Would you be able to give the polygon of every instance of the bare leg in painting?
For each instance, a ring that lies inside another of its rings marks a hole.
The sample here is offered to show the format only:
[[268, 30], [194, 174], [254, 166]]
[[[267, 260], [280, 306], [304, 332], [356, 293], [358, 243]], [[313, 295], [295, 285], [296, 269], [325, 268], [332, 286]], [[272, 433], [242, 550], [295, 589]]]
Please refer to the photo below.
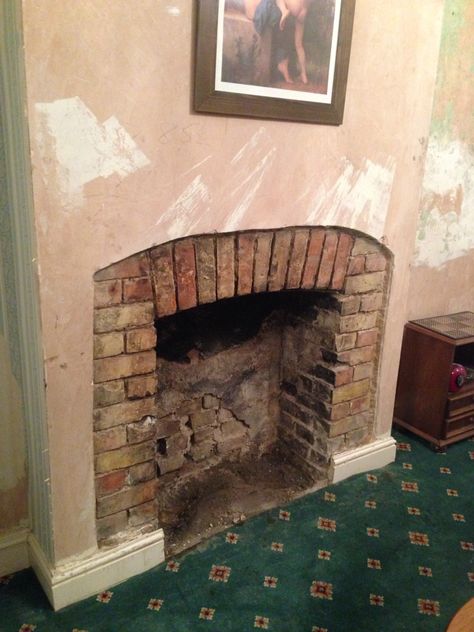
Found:
[[295, 32], [294, 36], [295, 40], [295, 47], [297, 55], [300, 72], [300, 78], [304, 85], [308, 83], [306, 68], [306, 55], [303, 43], [305, 21], [307, 16], [308, 8], [311, 0], [285, 0], [287, 6], [289, 11], [295, 18]]

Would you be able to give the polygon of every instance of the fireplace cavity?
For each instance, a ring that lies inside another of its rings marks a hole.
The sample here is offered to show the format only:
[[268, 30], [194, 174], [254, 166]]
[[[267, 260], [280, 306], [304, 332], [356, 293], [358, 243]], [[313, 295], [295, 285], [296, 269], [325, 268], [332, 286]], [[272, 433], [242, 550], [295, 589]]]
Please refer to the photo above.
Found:
[[[199, 500], [221, 517], [220, 521], [210, 513], [205, 518], [213, 529], [270, 503], [287, 501], [288, 495], [327, 481], [331, 456], [372, 440], [379, 341], [388, 284], [388, 251], [376, 241], [344, 229], [315, 227], [257, 231], [189, 237], [149, 249], [106, 268], [95, 275], [94, 365], [94, 434], [98, 540], [102, 545], [164, 526], [171, 536], [178, 525], [189, 522]], [[229, 500], [222, 486], [225, 480], [239, 492], [245, 489], [253, 501], [224, 509], [215, 499]], [[248, 486], [250, 479], [258, 479], [253, 495]], [[207, 531], [202, 520], [196, 526], [200, 533]], [[213, 502], [202, 492], [212, 489]], [[264, 486], [271, 492], [265, 499]]]

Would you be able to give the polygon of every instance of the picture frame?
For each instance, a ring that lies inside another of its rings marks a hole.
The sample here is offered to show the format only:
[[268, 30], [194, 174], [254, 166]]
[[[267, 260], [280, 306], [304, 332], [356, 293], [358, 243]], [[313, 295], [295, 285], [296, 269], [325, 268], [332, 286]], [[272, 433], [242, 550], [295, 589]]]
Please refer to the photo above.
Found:
[[[343, 119], [355, 5], [355, 0], [197, 0], [195, 62], [194, 106], [195, 112], [332, 125], [341, 125]], [[304, 7], [296, 16], [299, 7]]]

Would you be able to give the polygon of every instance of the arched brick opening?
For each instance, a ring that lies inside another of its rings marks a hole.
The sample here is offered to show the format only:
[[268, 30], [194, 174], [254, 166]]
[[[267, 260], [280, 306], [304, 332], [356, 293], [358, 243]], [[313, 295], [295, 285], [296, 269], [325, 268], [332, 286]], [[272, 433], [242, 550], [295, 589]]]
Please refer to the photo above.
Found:
[[[386, 248], [372, 239], [338, 227], [298, 227], [187, 237], [152, 248], [107, 267], [95, 274], [94, 335], [94, 435], [98, 538], [102, 542], [124, 530], [145, 531], [156, 528], [157, 463], [164, 472], [170, 466], [159, 447], [173, 440], [179, 445], [175, 412], [157, 410], [157, 366], [155, 322], [182, 311], [228, 299], [255, 294], [288, 291], [311, 292], [317, 295], [315, 314], [305, 335], [308, 341], [290, 363], [291, 383], [282, 382], [278, 434], [299, 461], [321, 478], [325, 476], [332, 455], [368, 442], [372, 438], [379, 344], [388, 284], [390, 256]], [[201, 415], [209, 406], [203, 403]]]

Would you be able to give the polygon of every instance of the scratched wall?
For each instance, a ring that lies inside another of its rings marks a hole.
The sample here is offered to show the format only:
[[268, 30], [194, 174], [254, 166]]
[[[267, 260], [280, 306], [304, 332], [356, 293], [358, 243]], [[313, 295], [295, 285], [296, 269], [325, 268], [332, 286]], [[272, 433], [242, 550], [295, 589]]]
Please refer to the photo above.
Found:
[[470, 0], [447, 0], [445, 7], [438, 73], [430, 134], [428, 144], [417, 234], [415, 255], [410, 287], [409, 317], [414, 318], [465, 310], [474, 310], [474, 293], [471, 288], [474, 269], [474, 141], [474, 3]]
[[176, 237], [204, 232], [304, 224], [337, 224], [361, 230], [383, 241], [394, 252], [395, 264], [378, 395], [377, 434], [382, 437], [390, 431], [397, 357], [405, 314], [410, 261], [415, 237], [418, 203], [438, 56], [443, 0], [425, 0], [414, 5], [411, 0], [358, 0], [356, 12], [344, 125], [336, 127], [193, 114], [189, 106], [192, 89], [192, 1], [118, 0], [23, 0], [27, 75], [41, 291], [56, 556], [59, 560], [95, 548], [91, 415], [92, 403], [92, 276], [95, 271], [133, 253]]

